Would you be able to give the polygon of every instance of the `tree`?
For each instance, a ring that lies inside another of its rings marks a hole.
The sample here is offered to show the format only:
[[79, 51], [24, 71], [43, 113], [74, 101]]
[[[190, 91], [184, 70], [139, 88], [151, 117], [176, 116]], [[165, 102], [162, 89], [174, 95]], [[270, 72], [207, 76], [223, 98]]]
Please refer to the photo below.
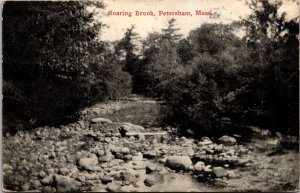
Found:
[[175, 25], [176, 20], [177, 19], [173, 18], [168, 21], [168, 27], [163, 29], [162, 30], [162, 38], [167, 41], [175, 42], [181, 39], [182, 35], [177, 32], [181, 29], [177, 28], [175, 28], [176, 24]]
[[156, 32], [154, 33], [150, 33], [146, 39], [141, 43], [143, 44], [142, 49], [143, 57], [141, 61], [139, 70], [138, 75], [139, 84], [143, 85], [142, 92], [152, 95], [157, 96], [161, 96], [165, 89], [167, 84], [174, 79], [177, 71], [180, 71], [181, 67], [181, 62], [179, 57], [177, 53], [177, 41], [182, 36], [176, 32], [180, 29], [175, 28], [175, 19], [171, 19], [168, 23], [168, 27], [164, 29], [163, 28], [161, 33]]
[[105, 82], [112, 81], [108, 76], [106, 80], [99, 79], [102, 75], [96, 74], [92, 69], [96, 66], [100, 69], [105, 63], [105, 54], [107, 51], [106, 45], [98, 41], [97, 37], [103, 25], [100, 20], [95, 20], [93, 13], [88, 11], [86, 7], [93, 6], [101, 9], [105, 6], [100, 2], [87, 2], [72, 1], [68, 2], [5, 2], [3, 12], [3, 116], [4, 124], [5, 128], [16, 129], [19, 124], [21, 128], [29, 128], [40, 125], [52, 125], [64, 123], [70, 120], [67, 118], [75, 118], [78, 110], [99, 100], [103, 100], [107, 95], [107, 91]]
[[[184, 133], [191, 130], [195, 135], [193, 136], [213, 135], [222, 129], [221, 124], [221, 119], [225, 116], [227, 116], [225, 103], [227, 95], [236, 89], [237, 82], [237, 71], [242, 68], [241, 61], [246, 60], [247, 56], [243, 55], [246, 45], [237, 37], [233, 34], [231, 25], [213, 24], [203, 24], [202, 26], [191, 31], [187, 38], [178, 42], [177, 53], [184, 61], [184, 68], [176, 73], [172, 81], [168, 82], [164, 95], [166, 101], [166, 108], [164, 112], [169, 123], [174, 124], [180, 127]], [[189, 48], [185, 47], [189, 44]]]
[[250, 51], [250, 55], [252, 59], [251, 64], [248, 68], [249, 73], [246, 73], [247, 81], [243, 86], [245, 91], [241, 93], [240, 99], [246, 95], [251, 96], [257, 100], [252, 100], [252, 103], [243, 104], [245, 108], [252, 109], [250, 115], [258, 117], [264, 115], [264, 122], [268, 123], [266, 126], [283, 131], [291, 131], [298, 132], [298, 111], [296, 107], [298, 106], [298, 65], [299, 55], [298, 42], [299, 26], [296, 17], [288, 22], [286, 18], [286, 13], [279, 14], [278, 11], [283, 2], [278, 1], [271, 3], [267, 1], [257, 0], [250, 0], [249, 5], [253, 12], [249, 17], [242, 21], [242, 23], [246, 30], [246, 34], [245, 39]]
[[129, 28], [128, 28], [124, 35], [124, 36], [117, 44], [115, 49], [116, 54], [121, 57], [123, 51], [125, 55], [124, 66], [124, 70], [128, 72], [132, 75], [134, 75], [135, 72], [137, 67], [138, 57], [137, 53], [138, 51], [137, 47], [136, 42], [138, 38], [138, 34], [134, 32], [134, 25], [133, 25]]

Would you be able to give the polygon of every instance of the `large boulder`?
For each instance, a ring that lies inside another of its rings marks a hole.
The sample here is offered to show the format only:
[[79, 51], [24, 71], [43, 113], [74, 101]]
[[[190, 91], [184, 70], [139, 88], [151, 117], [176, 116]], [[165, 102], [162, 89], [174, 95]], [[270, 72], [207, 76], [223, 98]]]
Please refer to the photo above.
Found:
[[89, 155], [87, 156], [89, 157], [81, 158], [78, 163], [80, 167], [81, 167], [87, 170], [94, 170], [94, 165], [95, 167], [98, 163], [98, 159], [96, 155], [95, 154], [91, 154]]
[[179, 170], [186, 170], [192, 165], [192, 161], [191, 161], [190, 157], [186, 156], [169, 156], [166, 161], [165, 165], [172, 169]]
[[222, 136], [222, 137], [218, 139], [219, 143], [224, 145], [227, 146], [232, 146], [236, 144], [236, 139], [232, 137], [226, 135]]
[[106, 123], [110, 124], [113, 122], [109, 119], [103, 118], [95, 118], [90, 121], [93, 123]]
[[124, 136], [122, 137], [126, 136], [126, 133], [133, 132], [145, 132], [145, 131], [144, 127], [130, 123], [124, 123], [119, 127], [119, 131], [121, 135], [122, 136]]

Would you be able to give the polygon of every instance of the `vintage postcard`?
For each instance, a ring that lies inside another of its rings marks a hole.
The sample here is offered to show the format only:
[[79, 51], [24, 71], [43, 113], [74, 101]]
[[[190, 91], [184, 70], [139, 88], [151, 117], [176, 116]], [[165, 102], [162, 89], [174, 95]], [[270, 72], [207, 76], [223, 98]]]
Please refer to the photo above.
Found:
[[2, 1], [2, 176], [4, 192], [184, 192], [242, 192], [299, 191], [299, 1], [293, 0], [100, 0], [92, 1]]

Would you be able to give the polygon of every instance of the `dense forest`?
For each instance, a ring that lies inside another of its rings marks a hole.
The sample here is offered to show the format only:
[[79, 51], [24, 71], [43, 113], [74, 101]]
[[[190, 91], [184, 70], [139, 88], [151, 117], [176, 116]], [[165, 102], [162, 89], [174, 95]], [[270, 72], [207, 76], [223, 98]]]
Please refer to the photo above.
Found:
[[[241, 129], [240, 125], [255, 125], [276, 131], [298, 134], [298, 89], [299, 71], [298, 67], [299, 57], [299, 17], [287, 20], [285, 13], [279, 14], [280, 2], [272, 3], [261, 0], [253, 0], [248, 3], [252, 11], [248, 17], [230, 24], [206, 23], [191, 31], [184, 39], [176, 25], [176, 19], [170, 19], [167, 26], [159, 31], [151, 33], [145, 38], [140, 38], [134, 26], [129, 26], [122, 39], [112, 42], [100, 40], [101, 32], [107, 24], [95, 19], [93, 12], [88, 11], [87, 7], [106, 8], [102, 2], [81, 2], [77, 1], [59, 2], [4, 2], [3, 14], [3, 127], [5, 132], [14, 132], [46, 125], [56, 125], [65, 124], [76, 119], [80, 110], [101, 101], [114, 100], [127, 96], [132, 93], [161, 98], [166, 105], [161, 109], [164, 123], [181, 128], [183, 133], [191, 133], [195, 136], [200, 136], [204, 133], [211, 134], [224, 129]], [[246, 34], [242, 37], [238, 37], [235, 32], [241, 30]]]

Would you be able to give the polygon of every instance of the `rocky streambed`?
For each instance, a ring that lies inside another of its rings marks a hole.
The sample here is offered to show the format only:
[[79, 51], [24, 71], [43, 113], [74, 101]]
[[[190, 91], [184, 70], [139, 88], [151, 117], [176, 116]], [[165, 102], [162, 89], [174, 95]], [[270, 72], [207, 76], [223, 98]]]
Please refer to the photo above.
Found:
[[[3, 138], [3, 164], [4, 188], [9, 190], [55, 192], [78, 191], [93, 191], [100, 192], [107, 191], [111, 192], [120, 191], [207, 191], [204, 187], [199, 186], [199, 182], [212, 181], [221, 183], [229, 179], [240, 178], [237, 168], [251, 166], [255, 161], [251, 153], [252, 149], [239, 144], [235, 138], [228, 136], [224, 136], [214, 142], [207, 137], [197, 140], [181, 137], [176, 137], [162, 128], [150, 128], [146, 130], [143, 127], [127, 123], [116, 123], [107, 119], [99, 118], [78, 122], [57, 128], [53, 127], [45, 127], [37, 128], [31, 131], [21, 131], [13, 136], [8, 135]], [[120, 128], [126, 129], [125, 135], [120, 132]], [[131, 133], [135, 135], [126, 135]]]

